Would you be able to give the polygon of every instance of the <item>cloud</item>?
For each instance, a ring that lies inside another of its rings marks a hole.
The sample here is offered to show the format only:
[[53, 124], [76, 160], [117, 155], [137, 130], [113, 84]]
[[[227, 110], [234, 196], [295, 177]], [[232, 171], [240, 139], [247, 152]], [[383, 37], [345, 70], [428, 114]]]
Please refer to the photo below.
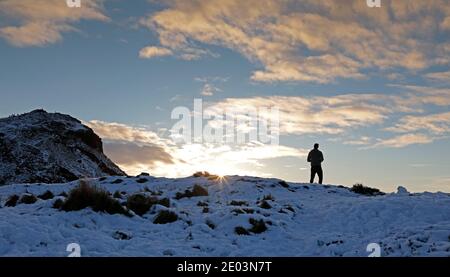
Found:
[[106, 140], [119, 141], [129, 141], [137, 143], [146, 143], [153, 144], [162, 145], [166, 143], [166, 141], [161, 139], [161, 137], [156, 133], [147, 129], [138, 127], [129, 126], [124, 124], [112, 122], [106, 122], [97, 120], [93, 120], [88, 122], [82, 122], [91, 128], [102, 138]]
[[306, 154], [306, 150], [280, 145], [269, 145], [256, 142], [251, 142], [239, 145], [195, 144], [176, 145], [170, 140], [161, 135], [147, 129], [123, 124], [95, 120], [87, 122], [82, 122], [94, 130], [104, 141], [105, 154], [129, 174], [137, 174], [141, 172], [148, 172], [155, 176], [178, 177], [191, 175], [194, 171], [205, 170], [221, 175], [232, 174], [266, 175], [270, 173], [256, 170], [266, 160], [287, 157], [303, 158]]
[[443, 113], [418, 116], [413, 116], [409, 115], [401, 118], [397, 124], [393, 127], [386, 128], [389, 131], [400, 133], [422, 131], [426, 131], [430, 133], [438, 135], [442, 135], [450, 132], [450, 112]]
[[401, 135], [391, 138], [383, 140], [380, 141], [371, 147], [369, 148], [383, 147], [396, 148], [400, 148], [416, 144], [427, 144], [433, 142], [434, 140], [433, 138], [428, 136], [424, 134], [404, 134], [406, 135]]
[[140, 145], [130, 142], [107, 142], [104, 146], [104, 150], [108, 157], [110, 158], [118, 164], [125, 167], [132, 167], [138, 165], [146, 165], [152, 167], [159, 164], [159, 163], [170, 164], [174, 163], [172, 156], [162, 147], [154, 145]]
[[373, 139], [371, 137], [365, 136], [363, 136], [357, 139], [350, 140], [346, 140], [342, 143], [349, 145], [354, 145], [363, 146], [372, 144]]
[[201, 93], [201, 95], [206, 96], [213, 96], [216, 92], [220, 92], [222, 90], [209, 83], [205, 83], [203, 87]]
[[425, 77], [429, 79], [429, 80], [442, 82], [447, 83], [449, 83], [450, 81], [450, 71], [446, 71], [444, 72], [435, 72], [426, 74]]
[[391, 69], [402, 69], [413, 73], [436, 64], [448, 63], [448, 38], [447, 34], [450, 11], [447, 0], [415, 1], [384, 1], [382, 8], [370, 9], [362, 0], [347, 0], [340, 6], [331, 1], [319, 0], [250, 0], [246, 1], [234, 0], [221, 1], [165, 0], [165, 8], [141, 20], [141, 24], [155, 31], [158, 35], [161, 46], [172, 50], [177, 56], [195, 59], [211, 53], [201, 45], [221, 46], [236, 51], [260, 67], [252, 73], [251, 79], [255, 81], [269, 82], [282, 81], [310, 81], [322, 83], [330, 82], [338, 78], [365, 78], [368, 71], [383, 71]]
[[0, 36], [7, 40], [11, 44], [19, 47], [38, 46], [43, 46], [57, 42], [62, 40], [62, 33], [78, 30], [72, 25], [81, 20], [88, 20], [107, 21], [110, 19], [104, 14], [103, 7], [103, 0], [84, 0], [81, 8], [71, 8], [67, 7], [66, 2], [61, 0], [4, 0], [0, 2], [0, 14], [5, 18], [10, 19], [14, 22], [18, 22], [18, 25], [8, 25], [0, 26]]
[[208, 107], [210, 114], [223, 114], [228, 110], [234, 110], [239, 109], [245, 113], [253, 108], [262, 109], [278, 108], [278, 114], [266, 113], [259, 114], [263, 119], [274, 122], [277, 118], [280, 124], [280, 132], [283, 134], [313, 134], [317, 135], [322, 134], [339, 134], [345, 131], [353, 128], [383, 123], [392, 110], [381, 95], [371, 94], [347, 94], [330, 97], [279, 96], [258, 97], [246, 98], [228, 98], [216, 103], [211, 103]]
[[139, 55], [139, 57], [144, 58], [151, 59], [149, 58], [158, 57], [169, 56], [173, 54], [171, 50], [163, 47], [148, 46], [140, 50]]
[[203, 83], [203, 86], [200, 94], [203, 96], [212, 96], [217, 92], [222, 92], [222, 89], [219, 88], [217, 84], [219, 83], [223, 83], [228, 82], [229, 78], [225, 77], [222, 77], [217, 76], [213, 77], [198, 77], [194, 79], [197, 82]]

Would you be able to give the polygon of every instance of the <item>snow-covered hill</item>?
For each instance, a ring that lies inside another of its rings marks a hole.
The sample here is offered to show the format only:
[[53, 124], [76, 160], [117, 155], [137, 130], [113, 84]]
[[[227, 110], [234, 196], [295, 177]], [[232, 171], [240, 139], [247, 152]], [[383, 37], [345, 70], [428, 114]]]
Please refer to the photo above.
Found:
[[103, 154], [102, 140], [91, 129], [81, 124], [79, 120], [69, 116], [57, 113], [48, 113], [43, 110], [36, 110], [26, 114], [0, 119], [0, 185], [14, 183], [34, 183], [38, 182], [53, 183], [66, 182], [76, 180], [82, 177], [99, 177], [107, 175], [126, 175], [120, 169]]
[[[79, 182], [51, 185], [13, 185], [0, 187], [0, 256], [67, 256], [66, 248], [69, 243], [79, 243], [82, 256], [367, 256], [366, 248], [369, 243], [378, 243], [381, 247], [381, 256], [450, 256], [450, 195], [443, 193], [420, 193], [410, 194], [405, 191], [373, 197], [356, 194], [343, 187], [288, 183], [275, 179], [233, 176], [222, 178], [195, 177], [172, 179], [139, 176], [135, 177], [112, 177], [89, 180], [107, 190], [124, 205], [128, 196], [138, 193], [158, 199], [158, 204], [153, 205], [149, 211], [141, 216], [137, 215], [129, 216], [96, 212], [89, 208], [78, 211], [66, 212], [53, 208], [53, 204], [76, 186]], [[18, 204], [7, 208], [5, 204], [13, 194], [20, 198], [32, 194], [42, 198], [31, 204]], [[178, 216], [165, 224], [155, 224], [155, 218], [162, 210], [170, 210]], [[193, 196], [189, 193], [197, 183], [208, 191], [208, 196]], [[160, 200], [168, 197], [169, 202]]]

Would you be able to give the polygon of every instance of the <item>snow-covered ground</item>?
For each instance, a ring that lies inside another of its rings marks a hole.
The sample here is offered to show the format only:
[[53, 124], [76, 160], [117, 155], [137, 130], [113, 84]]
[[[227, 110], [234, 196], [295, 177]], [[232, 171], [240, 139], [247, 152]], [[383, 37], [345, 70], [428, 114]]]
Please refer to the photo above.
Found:
[[[93, 182], [113, 193], [117, 191], [126, 196], [134, 193], [161, 194], [159, 198], [170, 197], [170, 209], [180, 216], [176, 222], [165, 224], [154, 224], [153, 220], [158, 211], [166, 208], [157, 204], [144, 216], [109, 215], [86, 209], [74, 212], [64, 212], [52, 208], [53, 203], [59, 196], [49, 200], [39, 200], [33, 204], [19, 204], [14, 207], [5, 207], [6, 200], [13, 194], [31, 193], [37, 195], [49, 190], [56, 195], [70, 191], [79, 182], [51, 185], [13, 185], [0, 187], [0, 256], [67, 256], [66, 248], [69, 243], [79, 243], [82, 256], [369, 256], [366, 248], [369, 243], [378, 243], [381, 247], [381, 256], [450, 256], [450, 195], [442, 193], [395, 193], [373, 197], [356, 194], [343, 187], [288, 183], [288, 187], [280, 184], [280, 180], [249, 177], [230, 176], [221, 180], [209, 180], [205, 177], [173, 179], [146, 177], [133, 178], [119, 177], [109, 177], [105, 179], [92, 179]], [[248, 236], [235, 234], [236, 227], [251, 228], [250, 219], [264, 220], [267, 230], [257, 234], [250, 231]], [[175, 194], [192, 188], [195, 183], [208, 189], [209, 196], [175, 199]], [[269, 205], [261, 209], [261, 199], [266, 196]], [[121, 183], [111, 184], [118, 179], [124, 179]], [[148, 178], [146, 182], [142, 183], [142, 178]]]

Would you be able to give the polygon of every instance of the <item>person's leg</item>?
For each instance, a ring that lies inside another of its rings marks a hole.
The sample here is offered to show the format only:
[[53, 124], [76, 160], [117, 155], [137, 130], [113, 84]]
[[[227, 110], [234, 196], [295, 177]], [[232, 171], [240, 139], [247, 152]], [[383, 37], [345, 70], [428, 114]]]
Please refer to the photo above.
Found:
[[315, 176], [316, 172], [315, 167], [313, 166], [311, 166], [311, 172], [310, 183], [312, 184], [314, 181]]
[[323, 178], [323, 171], [320, 165], [317, 170], [317, 171], [319, 178], [319, 184], [322, 184]]

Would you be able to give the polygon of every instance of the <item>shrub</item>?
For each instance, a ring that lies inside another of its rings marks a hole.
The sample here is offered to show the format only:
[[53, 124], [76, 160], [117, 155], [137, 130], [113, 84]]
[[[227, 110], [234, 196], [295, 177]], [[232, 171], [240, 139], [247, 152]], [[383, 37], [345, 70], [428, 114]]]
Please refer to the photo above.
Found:
[[150, 197], [143, 194], [135, 194], [128, 197], [126, 206], [131, 210], [137, 214], [141, 216], [148, 212], [153, 205], [158, 204], [164, 206], [168, 208], [170, 207], [170, 199], [166, 198], [160, 199], [155, 198], [157, 197]]
[[250, 234], [244, 227], [238, 226], [239, 227], [235, 227], [235, 233], [238, 235], [250, 235]]
[[196, 184], [193, 188], [191, 192], [191, 190], [185, 190], [185, 192], [184, 193], [178, 192], [176, 194], [175, 199], [180, 200], [178, 199], [195, 197], [203, 196], [207, 196], [209, 195], [207, 189], [206, 189], [201, 186]]
[[149, 197], [145, 195], [141, 194], [133, 194], [127, 198], [127, 202], [126, 204], [127, 208], [131, 210], [138, 215], [141, 216], [148, 212], [153, 205], [157, 203], [157, 199], [152, 197]]
[[265, 195], [262, 199], [263, 200], [272, 200], [272, 201], [276, 199], [270, 194], [269, 195]]
[[43, 200], [47, 200], [52, 199], [54, 198], [54, 194], [51, 191], [47, 190], [47, 191], [37, 197]]
[[17, 195], [14, 195], [10, 196], [7, 200], [5, 204], [5, 206], [10, 207], [15, 207], [19, 199], [19, 196]]
[[112, 198], [108, 192], [102, 189], [92, 185], [85, 181], [81, 180], [78, 186], [71, 190], [69, 194], [67, 199], [62, 203], [61, 209], [65, 211], [76, 211], [84, 209], [88, 207], [92, 208], [96, 212], [105, 212], [111, 214], [119, 214], [130, 215], [120, 204], [117, 200]]
[[209, 204], [207, 202], [199, 201], [197, 204], [197, 206], [202, 207], [207, 207]]
[[123, 180], [121, 179], [117, 179], [112, 182], [110, 183], [113, 184], [119, 184], [123, 182]]
[[232, 200], [229, 205], [234, 206], [248, 206], [248, 203], [246, 201]]
[[192, 192], [193, 197], [202, 196], [208, 196], [209, 194], [208, 195], [208, 190], [205, 188], [201, 186], [196, 184], [197, 185], [194, 185]]
[[287, 188], [289, 188], [289, 186], [286, 181], [282, 180], [283, 181], [279, 181], [279, 183], [282, 187]]
[[65, 202], [61, 199], [56, 199], [58, 200], [55, 200], [52, 207], [55, 209], [56, 209], [60, 210], [62, 207], [64, 203]]
[[356, 184], [349, 190], [355, 193], [364, 195], [369, 196], [373, 196], [384, 195], [384, 193], [379, 190], [379, 189], [367, 187], [361, 184]]
[[141, 184], [144, 183], [148, 182], [148, 179], [146, 178], [140, 178], [136, 180], [136, 182]]
[[252, 226], [249, 230], [251, 232], [257, 234], [261, 233], [267, 230], [266, 224], [265, 223], [262, 219], [258, 220], [251, 218], [250, 217], [249, 222]]
[[266, 200], [262, 200], [259, 205], [260, 208], [265, 209], [271, 209], [272, 207]]
[[115, 191], [113, 195], [114, 198], [122, 199], [122, 195], [119, 191]]
[[35, 196], [32, 194], [26, 194], [22, 195], [19, 201], [19, 204], [32, 204], [36, 202], [37, 200], [36, 196]]
[[155, 218], [153, 222], [155, 224], [165, 224], [174, 222], [178, 220], [178, 215], [175, 213], [171, 211], [165, 210], [161, 210]]
[[208, 177], [212, 175], [209, 173], [210, 172], [205, 171], [200, 171], [195, 173], [194, 172], [193, 177]]
[[207, 219], [206, 221], [206, 225], [212, 229], [214, 230], [216, 227], [216, 226], [211, 220]]
[[170, 199], [168, 198], [162, 198], [164, 199], [159, 199], [157, 203], [158, 204], [164, 206], [168, 208], [170, 207]]

